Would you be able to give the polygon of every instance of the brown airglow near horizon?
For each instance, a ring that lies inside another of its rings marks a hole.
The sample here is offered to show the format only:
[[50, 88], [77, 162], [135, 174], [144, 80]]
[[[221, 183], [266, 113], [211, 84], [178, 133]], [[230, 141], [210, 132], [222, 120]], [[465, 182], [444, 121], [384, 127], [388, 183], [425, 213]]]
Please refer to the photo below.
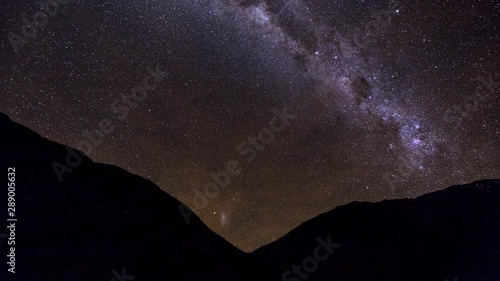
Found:
[[[5, 94], [0, 109], [14, 120], [50, 139], [85, 151], [93, 161], [116, 165], [150, 180], [192, 209], [209, 227], [239, 248], [248, 252], [276, 240], [306, 220], [352, 201], [377, 201], [400, 198], [412, 198], [453, 185], [489, 178], [500, 178], [499, 62], [499, 36], [495, 13], [499, 8], [493, 1], [457, 3], [442, 1], [374, 1], [355, 3], [324, 1], [255, 1], [247, 5], [232, 1], [185, 2], [172, 0], [147, 3], [105, 3], [98, 7], [85, 3], [61, 5], [65, 13], [49, 18], [49, 23], [16, 52], [7, 38], [0, 43], [1, 72], [0, 91]], [[41, 8], [8, 0], [4, 30], [22, 35], [21, 15], [31, 15]], [[295, 117], [284, 122], [274, 111], [284, 109]], [[208, 200], [194, 201], [197, 191]], [[367, 27], [372, 31], [368, 37], [362, 37]], [[231, 176], [226, 185], [223, 172]]]

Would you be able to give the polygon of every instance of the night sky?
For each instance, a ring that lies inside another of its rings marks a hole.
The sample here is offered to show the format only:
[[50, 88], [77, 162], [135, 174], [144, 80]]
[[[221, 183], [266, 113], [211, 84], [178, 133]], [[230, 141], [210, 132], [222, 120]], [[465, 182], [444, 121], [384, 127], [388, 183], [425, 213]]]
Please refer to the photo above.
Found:
[[[417, 196], [456, 184], [487, 178], [500, 178], [500, 2], [493, 0], [448, 1], [444, 0], [407, 1], [329, 0], [307, 1], [298, 0], [284, 1], [245, 0], [65, 1], [53, 15], [37, 14], [38, 27], [35, 34], [27, 27], [23, 33], [23, 16], [29, 21], [43, 8], [34, 1], [2, 0], [0, 4], [0, 73], [1, 111], [49, 139], [79, 148], [95, 161], [113, 164], [149, 179], [191, 208], [215, 231], [242, 250], [251, 251], [278, 238], [308, 219], [350, 201], [376, 201]], [[229, 177], [229, 182], [204, 205], [192, 199], [215, 181], [210, 176], [226, 170], [229, 161], [240, 173]], [[113, 130], [100, 136], [95, 131], [103, 121]], [[45, 8], [54, 11], [54, 4]], [[130, 97], [133, 88], [137, 97]]]

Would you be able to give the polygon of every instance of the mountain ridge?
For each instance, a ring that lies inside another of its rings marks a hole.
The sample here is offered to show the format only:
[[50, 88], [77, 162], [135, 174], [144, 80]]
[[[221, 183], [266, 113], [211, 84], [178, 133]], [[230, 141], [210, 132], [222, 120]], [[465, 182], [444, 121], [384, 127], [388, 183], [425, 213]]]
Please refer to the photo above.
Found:
[[[16, 166], [16, 203], [19, 220], [16, 226], [17, 257], [17, 274], [8, 273], [4, 262], [0, 268], [0, 279], [5, 280], [109, 280], [121, 272], [140, 280], [292, 280], [408, 280], [412, 281], [453, 279], [456, 275], [460, 281], [473, 280], [500, 281], [500, 179], [474, 181], [470, 184], [456, 185], [417, 197], [373, 202], [354, 202], [334, 208], [304, 222], [280, 238], [249, 253], [245, 253], [211, 230], [195, 214], [190, 217], [191, 222], [187, 224], [179, 209], [180, 202], [150, 181], [117, 166], [94, 162], [82, 153], [82, 161], [60, 183], [51, 166], [54, 161], [65, 162], [68, 154], [67, 146], [48, 140], [32, 130], [16, 123], [5, 114], [0, 113], [0, 128], [8, 136], [0, 139], [1, 167], [4, 171], [11, 166]], [[6, 243], [0, 243], [1, 252], [7, 251]], [[6, 221], [7, 212], [1, 212], [0, 219]], [[321, 251], [325, 260], [315, 259]], [[6, 191], [0, 197], [5, 202]]]
[[[181, 202], [162, 190], [150, 181], [116, 166], [94, 162], [82, 153], [82, 161], [69, 173], [65, 174], [63, 182], [58, 180], [51, 165], [55, 160], [64, 164], [68, 153], [67, 146], [48, 140], [26, 127], [13, 122], [8, 116], [0, 113], [0, 128], [8, 134], [0, 140], [0, 150], [2, 157], [2, 171], [12, 166], [16, 168], [16, 207], [18, 220], [16, 230], [17, 255], [22, 257], [16, 263], [19, 273], [5, 275], [7, 271], [5, 262], [0, 268], [0, 278], [10, 278], [5, 280], [56, 280], [62, 276], [63, 280], [104, 280], [113, 278], [112, 270], [119, 272], [123, 266], [128, 274], [140, 276], [141, 281], [168, 275], [178, 280], [193, 280], [198, 276], [207, 276], [210, 280], [245, 279], [235, 270], [246, 254], [209, 229], [195, 214], [190, 217], [191, 223], [187, 225], [178, 208]], [[39, 274], [33, 277], [28, 274], [28, 268]], [[0, 218], [6, 222], [6, 212], [1, 212]], [[0, 243], [0, 249], [7, 251], [6, 243]], [[1, 193], [0, 199], [6, 200], [6, 193]]]

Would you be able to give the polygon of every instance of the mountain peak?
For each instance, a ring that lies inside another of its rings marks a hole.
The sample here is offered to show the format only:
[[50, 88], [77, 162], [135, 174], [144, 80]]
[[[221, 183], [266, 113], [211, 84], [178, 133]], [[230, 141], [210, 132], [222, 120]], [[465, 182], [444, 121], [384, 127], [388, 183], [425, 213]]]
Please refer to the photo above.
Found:
[[[67, 162], [68, 147], [45, 139], [27, 128], [15, 123], [4, 114], [0, 114], [0, 129], [8, 136], [0, 139], [1, 162], [4, 172], [9, 167], [15, 168], [16, 235], [15, 255], [16, 275], [9, 273], [4, 262], [0, 269], [0, 280], [110, 280], [126, 274], [140, 280], [223, 280], [243, 281], [252, 280], [412, 280], [442, 280], [456, 276], [460, 280], [500, 280], [500, 180], [496, 179], [478, 181], [463, 185], [457, 185], [413, 199], [390, 200], [376, 203], [354, 202], [334, 209], [309, 220], [276, 241], [249, 254], [244, 253], [213, 232], [194, 214], [187, 225], [179, 209], [180, 202], [149, 181], [115, 166], [93, 162], [78, 151], [82, 158], [60, 182], [52, 167], [53, 161]], [[0, 200], [7, 202], [7, 192], [1, 192]], [[7, 222], [7, 212], [1, 212], [0, 219]], [[1, 243], [0, 247], [7, 252], [7, 243]]]

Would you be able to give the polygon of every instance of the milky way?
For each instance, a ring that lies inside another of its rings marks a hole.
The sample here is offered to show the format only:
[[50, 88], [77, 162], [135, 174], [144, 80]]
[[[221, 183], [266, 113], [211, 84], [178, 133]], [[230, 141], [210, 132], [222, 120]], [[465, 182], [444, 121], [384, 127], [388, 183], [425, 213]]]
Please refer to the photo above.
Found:
[[[271, 1], [263, 0], [131, 1], [67, 1], [32, 38], [15, 47], [11, 41], [12, 33], [23, 37], [23, 17], [29, 20], [42, 8], [34, 2], [7, 0], [0, 3], [2, 40], [0, 44], [0, 88], [2, 95], [1, 111], [48, 138], [75, 147], [87, 139], [85, 132], [94, 131], [103, 119], [111, 120], [116, 127], [87, 152], [93, 160], [117, 165], [149, 179], [193, 209], [212, 229], [243, 250], [249, 251], [278, 238], [306, 220], [340, 205], [355, 201], [378, 201], [386, 199], [413, 197], [455, 184], [500, 176], [500, 69], [499, 65], [500, 45], [498, 25], [500, 9], [499, 1], [420, 1], [416, 3], [392, 0], [368, 1]], [[196, 195], [226, 169], [229, 161], [236, 161], [241, 171], [202, 207]], [[148, 73], [147, 66], [161, 69], [166, 77], [140, 101], [123, 101]], [[272, 140], [265, 139], [277, 110], [293, 116], [282, 130], [273, 132]], [[256, 151], [250, 162], [244, 148]], [[117, 111], [117, 105], [127, 109], [127, 116]]]
[[[379, 82], [379, 77], [389, 75], [377, 64], [377, 60], [370, 61], [362, 52], [376, 34], [382, 32], [384, 28], [390, 28], [391, 21], [399, 15], [404, 9], [399, 1], [389, 1], [385, 7], [378, 7], [370, 21], [359, 28], [346, 26], [358, 32], [349, 39], [340, 33], [335, 24], [325, 22], [319, 17], [315, 17], [313, 12], [314, 8], [301, 1], [263, 2], [252, 3], [249, 7], [239, 9], [262, 28], [258, 31], [273, 37], [276, 44], [280, 44], [289, 51], [290, 55], [302, 61], [310, 76], [317, 80], [320, 93], [316, 93], [317, 98], [322, 102], [326, 100], [331, 101], [334, 106], [341, 107], [343, 114], [349, 114], [349, 119], [357, 121], [356, 126], [362, 126], [367, 122], [375, 122], [387, 127], [394, 126], [398, 133], [398, 143], [406, 157], [411, 159], [411, 164], [420, 167], [426, 156], [432, 156], [435, 149], [435, 139], [429, 129], [423, 129], [421, 124], [425, 121], [425, 117], [417, 116], [419, 109], [411, 111], [400, 106], [396, 97], [398, 88], [384, 89], [384, 86], [392, 86], [391, 83]], [[313, 37], [312, 41], [302, 37], [295, 38], [291, 35], [287, 25], [280, 25], [288, 19], [296, 24], [291, 26], [300, 26], [304, 35]], [[388, 149], [394, 149], [395, 144], [389, 144]]]

